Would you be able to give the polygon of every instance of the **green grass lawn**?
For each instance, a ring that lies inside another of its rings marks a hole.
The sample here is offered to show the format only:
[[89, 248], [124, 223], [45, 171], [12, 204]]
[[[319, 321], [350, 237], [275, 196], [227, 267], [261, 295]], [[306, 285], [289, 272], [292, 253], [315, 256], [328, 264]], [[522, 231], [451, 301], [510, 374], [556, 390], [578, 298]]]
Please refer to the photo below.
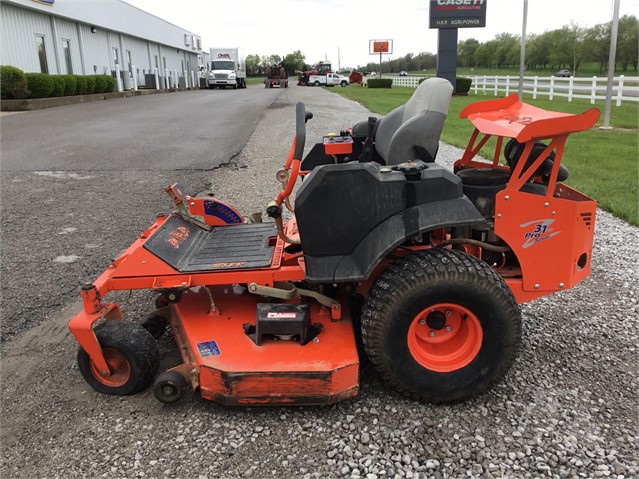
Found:
[[247, 77], [246, 79], [246, 83], [247, 85], [264, 84], [265, 76], [258, 76], [256, 77]]
[[[612, 104], [610, 124], [614, 130], [602, 130], [596, 129], [571, 135], [566, 143], [563, 163], [570, 169], [570, 178], [565, 182], [597, 200], [601, 208], [634, 225], [638, 225], [638, 203], [639, 155], [638, 138], [639, 104], [625, 102], [619, 108]], [[375, 113], [383, 115], [407, 101], [415, 89], [407, 88], [377, 89], [362, 88], [358, 85], [352, 85], [346, 88], [329, 90], [358, 102]], [[496, 98], [492, 95], [457, 96], [452, 98], [449, 114], [441, 137], [442, 141], [461, 148], [465, 147], [473, 130], [472, 124], [466, 119], [460, 119], [459, 114], [463, 107], [473, 102]], [[566, 99], [549, 100], [537, 99], [524, 95], [524, 101], [544, 109], [572, 113], [580, 113], [592, 107], [598, 108], [602, 114], [597, 126], [602, 125], [605, 106], [603, 100], [592, 106], [588, 100], [575, 100], [569, 103]], [[490, 140], [482, 153], [490, 159], [494, 150], [494, 139]]]

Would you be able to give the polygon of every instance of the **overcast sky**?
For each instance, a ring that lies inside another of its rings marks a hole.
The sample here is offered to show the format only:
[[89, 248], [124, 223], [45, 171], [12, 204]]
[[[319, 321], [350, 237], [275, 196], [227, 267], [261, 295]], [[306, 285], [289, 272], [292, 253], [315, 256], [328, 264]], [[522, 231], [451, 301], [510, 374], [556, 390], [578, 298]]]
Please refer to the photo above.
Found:
[[[282, 56], [300, 49], [310, 65], [327, 58], [337, 67], [339, 53], [339, 65], [343, 68], [379, 61], [379, 55], [369, 55], [369, 39], [393, 39], [393, 55], [384, 55], [385, 59], [403, 56], [408, 53], [437, 52], [437, 30], [429, 28], [429, 0], [181, 0], [177, 2], [164, 0], [124, 0], [127, 2], [201, 36], [204, 50], [213, 47], [242, 47], [247, 54], [269, 55], [276, 54]], [[542, 33], [574, 22], [583, 27], [611, 21], [614, 0], [528, 0], [527, 33]], [[482, 42], [489, 40], [503, 32], [521, 35], [524, 0], [487, 0], [486, 28], [459, 28], [459, 39], [475, 38]], [[620, 0], [620, 16], [626, 14], [639, 15], [639, 0]]]

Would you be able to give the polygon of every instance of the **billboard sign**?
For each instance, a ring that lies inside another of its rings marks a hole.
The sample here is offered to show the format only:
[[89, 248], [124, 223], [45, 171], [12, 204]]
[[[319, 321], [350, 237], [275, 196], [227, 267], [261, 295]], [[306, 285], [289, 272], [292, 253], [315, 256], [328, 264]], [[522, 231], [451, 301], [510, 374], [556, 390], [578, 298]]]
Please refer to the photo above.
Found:
[[369, 40], [369, 54], [393, 54], [393, 40], [389, 40]]
[[486, 10], [487, 0], [430, 0], [430, 28], [457, 28], [480, 27], [485, 27], [486, 21]]

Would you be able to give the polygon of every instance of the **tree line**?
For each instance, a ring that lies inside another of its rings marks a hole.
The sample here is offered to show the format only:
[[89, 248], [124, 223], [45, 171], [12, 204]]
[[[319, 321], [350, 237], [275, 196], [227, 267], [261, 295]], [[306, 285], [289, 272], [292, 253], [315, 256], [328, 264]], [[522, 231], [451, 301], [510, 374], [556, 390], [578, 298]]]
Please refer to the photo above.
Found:
[[[527, 36], [526, 41], [526, 68], [531, 70], [540, 69], [561, 69], [566, 68], [577, 73], [581, 65], [588, 63], [597, 63], [601, 73], [607, 72], [610, 43], [611, 23], [607, 22], [588, 28], [580, 27], [576, 24], [565, 25], [561, 28]], [[482, 43], [473, 38], [458, 42], [458, 67], [476, 68], [507, 68], [518, 67], [520, 62], [520, 36], [502, 32], [493, 39]], [[635, 15], [625, 15], [619, 19], [616, 55], [616, 68], [620, 67], [624, 72], [632, 69], [636, 73], [638, 68], [639, 22]], [[245, 61], [248, 75], [263, 75], [267, 67], [275, 63], [284, 65], [289, 75], [294, 75], [296, 71], [303, 71], [311, 69], [313, 65], [306, 62], [306, 58], [299, 49], [284, 56], [276, 55], [264, 56], [248, 55]], [[391, 58], [382, 62], [382, 73], [406, 71], [420, 71], [436, 68], [437, 55], [429, 52], [423, 52], [416, 55], [411, 53], [399, 58]], [[380, 65], [376, 62], [370, 62], [365, 65], [358, 65], [356, 69], [361, 72], [372, 71], [379, 71]]]

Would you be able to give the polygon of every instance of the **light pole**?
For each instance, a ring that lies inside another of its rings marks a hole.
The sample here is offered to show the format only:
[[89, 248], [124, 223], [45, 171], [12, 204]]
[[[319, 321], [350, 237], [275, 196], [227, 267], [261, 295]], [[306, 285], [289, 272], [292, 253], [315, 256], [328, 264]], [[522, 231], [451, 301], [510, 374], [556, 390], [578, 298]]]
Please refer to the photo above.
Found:
[[611, 30], [610, 47], [608, 71], [608, 76], [606, 94], [606, 100], [604, 118], [604, 123], [601, 129], [610, 129], [609, 123], [610, 121], [610, 112], [611, 106], [612, 88], [614, 75], [616, 51], [617, 36], [618, 30], [618, 21], [620, 0], [614, 0], [613, 16]]
[[572, 76], [577, 76], [577, 34], [575, 31], [575, 38], [573, 38], [572, 43]]
[[520, 54], [520, 61], [519, 84], [519, 99], [522, 100], [523, 96], [523, 81], [525, 62], [525, 52], [526, 32], [527, 16], [528, 4], [528, 0], [524, 0], [523, 19], [522, 32]]

